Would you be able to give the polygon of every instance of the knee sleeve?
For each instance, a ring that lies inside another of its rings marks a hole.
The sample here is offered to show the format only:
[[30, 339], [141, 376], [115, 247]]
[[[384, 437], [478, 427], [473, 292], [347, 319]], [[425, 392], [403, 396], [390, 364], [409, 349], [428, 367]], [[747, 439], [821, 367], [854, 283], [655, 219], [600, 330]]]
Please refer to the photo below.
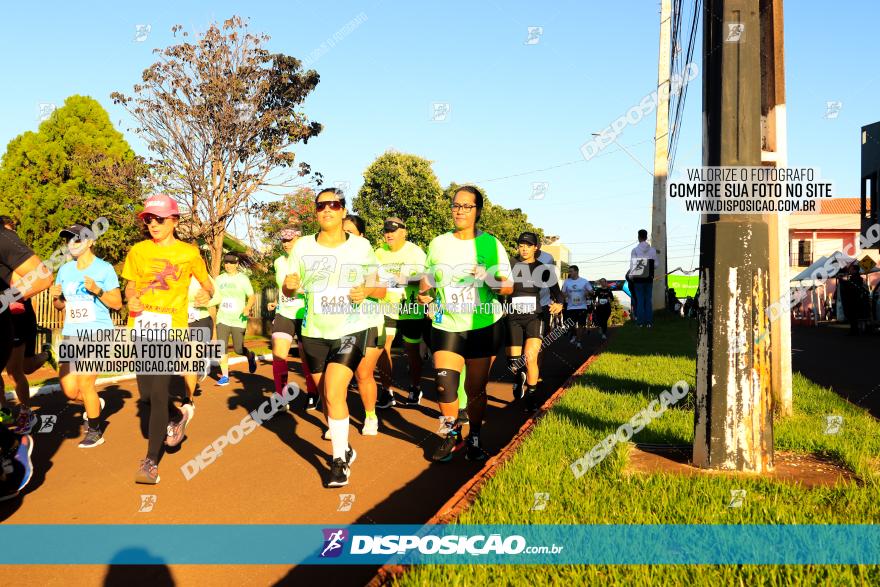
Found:
[[458, 390], [461, 376], [460, 372], [450, 369], [442, 369], [436, 372], [436, 385], [439, 403], [452, 403], [458, 401]]

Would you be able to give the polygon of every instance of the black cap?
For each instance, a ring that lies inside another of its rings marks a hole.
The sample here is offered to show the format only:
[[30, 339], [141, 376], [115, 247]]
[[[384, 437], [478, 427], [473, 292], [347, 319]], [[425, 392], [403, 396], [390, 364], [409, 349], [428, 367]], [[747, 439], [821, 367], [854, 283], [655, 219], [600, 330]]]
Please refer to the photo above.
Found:
[[59, 234], [62, 239], [70, 239], [76, 237], [81, 240], [92, 239], [94, 238], [94, 234], [91, 229], [81, 224], [75, 224], [61, 230]]
[[534, 246], [538, 246], [538, 238], [536, 234], [532, 232], [524, 232], [520, 234], [517, 240], [518, 244], [522, 243], [529, 244]]

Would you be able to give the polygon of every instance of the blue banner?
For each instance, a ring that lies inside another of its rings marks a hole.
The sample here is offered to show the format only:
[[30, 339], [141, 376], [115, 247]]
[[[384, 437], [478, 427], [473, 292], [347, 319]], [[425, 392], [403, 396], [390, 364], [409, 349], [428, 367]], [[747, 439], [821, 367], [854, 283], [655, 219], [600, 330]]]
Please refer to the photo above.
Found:
[[0, 526], [0, 564], [327, 564], [332, 565], [371, 564], [808, 564], [880, 564], [880, 526], [866, 525], [366, 525], [7, 525]]

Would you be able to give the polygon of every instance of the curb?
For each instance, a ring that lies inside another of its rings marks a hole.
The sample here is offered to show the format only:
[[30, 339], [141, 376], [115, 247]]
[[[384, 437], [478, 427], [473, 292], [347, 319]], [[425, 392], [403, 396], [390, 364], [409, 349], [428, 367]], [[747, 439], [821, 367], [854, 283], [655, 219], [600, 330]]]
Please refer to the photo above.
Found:
[[[484, 466], [449, 499], [443, 504], [435, 515], [424, 524], [427, 525], [441, 525], [453, 523], [462, 513], [472, 505], [484, 484], [495, 475], [500, 466], [509, 460], [535, 427], [537, 423], [570, 387], [576, 377], [582, 375], [601, 354], [609, 342], [605, 340], [596, 350], [577, 370], [571, 374], [540, 408], [538, 412], [526, 421], [510, 441], [495, 455], [487, 460]], [[409, 569], [406, 565], [386, 564], [379, 568], [367, 587], [379, 587], [390, 584], [392, 580], [399, 578]]]
[[[55, 383], [36, 387], [30, 387], [30, 397], [34, 397], [40, 395], [46, 395], [61, 391], [61, 387], [59, 383]], [[127, 374], [112, 377], [100, 378], [96, 380], [96, 386], [105, 385], [136, 379], [136, 374]], [[230, 359], [228, 365], [234, 365], [247, 362], [247, 357], [239, 356]], [[261, 359], [264, 361], [272, 361], [272, 353], [263, 355], [256, 355], [257, 359]], [[12, 399], [15, 395], [15, 390], [5, 392], [6, 397]], [[217, 362], [211, 362], [213, 366]]]

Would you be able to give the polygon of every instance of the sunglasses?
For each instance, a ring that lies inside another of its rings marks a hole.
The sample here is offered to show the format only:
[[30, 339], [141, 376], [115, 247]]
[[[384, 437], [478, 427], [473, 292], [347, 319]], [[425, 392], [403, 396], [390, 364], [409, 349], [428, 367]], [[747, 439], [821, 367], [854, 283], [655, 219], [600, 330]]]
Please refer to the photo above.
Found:
[[389, 233], [394, 232], [401, 228], [405, 228], [401, 225], [399, 225], [395, 223], [386, 223], [383, 228], [385, 233]]
[[344, 202], [337, 200], [331, 200], [325, 201], [317, 202], [315, 206], [317, 212], [321, 212], [329, 207], [332, 211], [341, 211], [344, 207]]
[[160, 225], [162, 225], [171, 217], [165, 218], [167, 217], [161, 217], [149, 214], [143, 216], [142, 220], [145, 226], [149, 226], [154, 220]]

